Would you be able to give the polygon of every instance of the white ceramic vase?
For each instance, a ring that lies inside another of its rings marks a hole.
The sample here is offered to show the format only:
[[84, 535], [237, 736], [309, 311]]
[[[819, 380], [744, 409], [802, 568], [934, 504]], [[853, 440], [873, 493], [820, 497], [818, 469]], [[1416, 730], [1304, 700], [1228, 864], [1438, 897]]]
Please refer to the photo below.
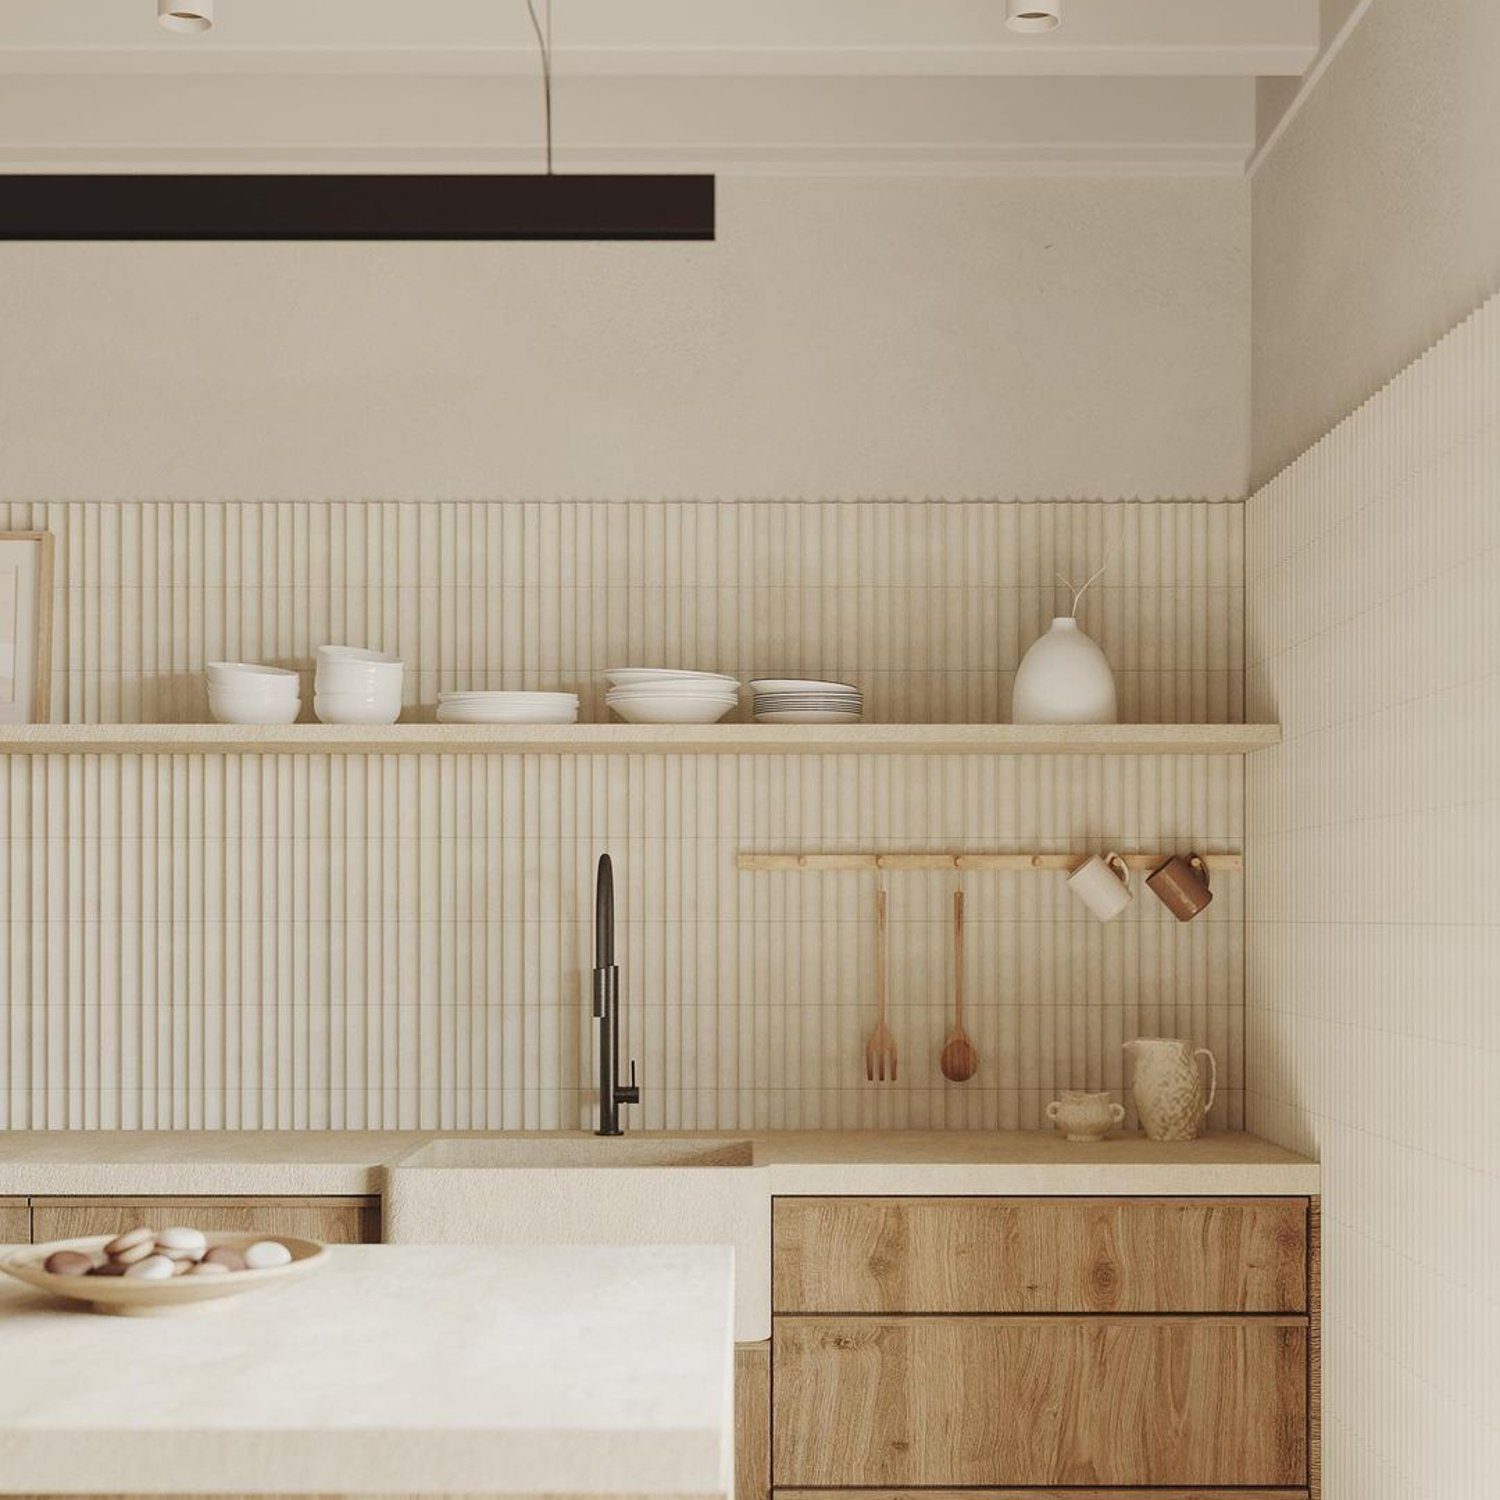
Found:
[[1047, 632], [1031, 645], [1019, 665], [1013, 689], [1012, 721], [1019, 724], [1115, 723], [1117, 718], [1116, 690], [1112, 671], [1102, 649], [1069, 617], [1056, 617]]

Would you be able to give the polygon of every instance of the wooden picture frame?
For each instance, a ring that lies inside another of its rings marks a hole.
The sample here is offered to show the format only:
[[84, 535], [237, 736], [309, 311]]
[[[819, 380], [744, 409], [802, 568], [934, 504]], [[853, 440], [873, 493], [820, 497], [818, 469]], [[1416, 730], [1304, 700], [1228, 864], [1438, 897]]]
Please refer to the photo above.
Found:
[[49, 722], [52, 656], [54, 537], [50, 532], [0, 532], [0, 724], [35, 724]]

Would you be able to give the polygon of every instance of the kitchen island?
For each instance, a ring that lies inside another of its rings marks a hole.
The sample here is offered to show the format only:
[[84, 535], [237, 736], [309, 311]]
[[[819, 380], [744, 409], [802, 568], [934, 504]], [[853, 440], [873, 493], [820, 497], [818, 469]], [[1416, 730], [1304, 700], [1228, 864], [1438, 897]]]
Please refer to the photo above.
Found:
[[321, 1270], [287, 1283], [162, 1317], [104, 1317], [0, 1278], [0, 1492], [15, 1494], [375, 1494], [683, 1497], [687, 1500], [728, 1500], [733, 1470], [733, 1259], [723, 1247], [340, 1246]]

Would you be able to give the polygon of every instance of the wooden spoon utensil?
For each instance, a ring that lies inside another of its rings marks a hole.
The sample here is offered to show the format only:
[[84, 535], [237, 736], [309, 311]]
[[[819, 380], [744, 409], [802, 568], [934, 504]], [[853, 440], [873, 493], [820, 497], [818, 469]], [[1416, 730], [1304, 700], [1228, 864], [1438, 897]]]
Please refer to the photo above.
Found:
[[866, 1044], [866, 1075], [868, 1081], [897, 1081], [898, 1055], [895, 1040], [886, 1023], [888, 971], [887, 894], [882, 884], [876, 890], [876, 921], [877, 943], [876, 979], [877, 1023]]
[[943, 1045], [940, 1057], [940, 1067], [945, 1078], [956, 1083], [966, 1082], [975, 1075], [978, 1064], [977, 1054], [963, 1026], [962, 1013], [964, 984], [963, 931], [964, 897], [961, 887], [953, 892], [954, 934], [954, 992], [955, 1014], [954, 1026]]

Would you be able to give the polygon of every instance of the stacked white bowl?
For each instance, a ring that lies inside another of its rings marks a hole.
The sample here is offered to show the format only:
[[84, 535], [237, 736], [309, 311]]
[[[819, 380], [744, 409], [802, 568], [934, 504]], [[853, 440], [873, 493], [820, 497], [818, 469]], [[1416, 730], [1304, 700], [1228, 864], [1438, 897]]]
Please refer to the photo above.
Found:
[[296, 721], [300, 712], [300, 677], [295, 671], [252, 663], [230, 662], [209, 662], [206, 668], [210, 711], [215, 721], [228, 724], [265, 725], [289, 724]]
[[460, 724], [571, 724], [577, 722], [579, 707], [578, 695], [563, 692], [492, 691], [451, 691], [440, 693], [436, 717], [438, 722]]
[[393, 654], [342, 645], [326, 645], [318, 648], [315, 684], [314, 711], [321, 722], [333, 724], [383, 724], [396, 722], [401, 712], [403, 668], [402, 660]]
[[812, 680], [764, 679], [752, 681], [754, 718], [759, 722], [774, 724], [847, 724], [859, 722], [862, 714], [862, 694], [857, 687], [841, 683]]
[[738, 704], [740, 684], [737, 679], [719, 674], [672, 669], [634, 667], [607, 670], [604, 675], [611, 684], [605, 703], [621, 718], [630, 723], [679, 724], [707, 724], [716, 722]]

